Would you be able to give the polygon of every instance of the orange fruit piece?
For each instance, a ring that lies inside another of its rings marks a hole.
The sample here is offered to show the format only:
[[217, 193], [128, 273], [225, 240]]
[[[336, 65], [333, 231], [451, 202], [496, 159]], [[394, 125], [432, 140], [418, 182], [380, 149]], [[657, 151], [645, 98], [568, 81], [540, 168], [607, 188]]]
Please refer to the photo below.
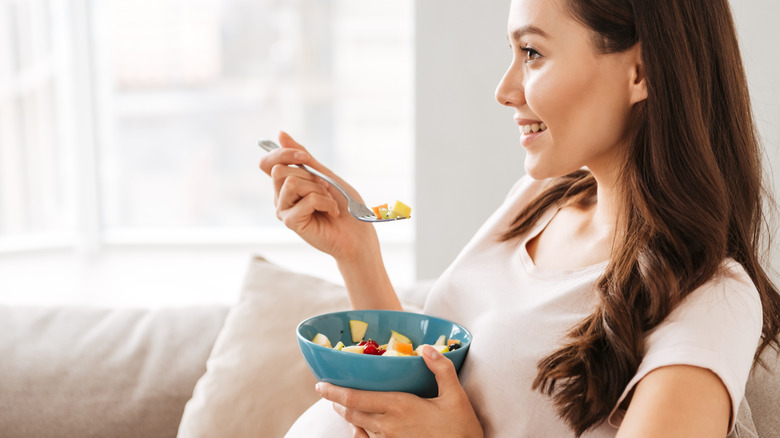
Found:
[[410, 343], [406, 343], [398, 342], [395, 344], [395, 348], [398, 353], [411, 355], [414, 354], [414, 350], [412, 344]]

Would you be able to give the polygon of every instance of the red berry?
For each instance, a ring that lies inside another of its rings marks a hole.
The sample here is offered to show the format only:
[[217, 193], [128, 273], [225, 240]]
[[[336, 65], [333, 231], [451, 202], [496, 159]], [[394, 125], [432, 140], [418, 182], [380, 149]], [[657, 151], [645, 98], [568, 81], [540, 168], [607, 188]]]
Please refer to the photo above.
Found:
[[370, 344], [365, 345], [364, 348], [363, 353], [366, 354], [375, 355], [379, 355], [378, 350], [375, 346], [369, 343]]

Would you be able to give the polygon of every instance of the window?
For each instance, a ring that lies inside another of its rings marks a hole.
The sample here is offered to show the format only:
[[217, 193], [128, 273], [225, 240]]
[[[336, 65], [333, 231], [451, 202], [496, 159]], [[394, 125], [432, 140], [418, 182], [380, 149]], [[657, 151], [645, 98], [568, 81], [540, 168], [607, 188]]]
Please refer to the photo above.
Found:
[[39, 1], [10, 1], [0, 6], [0, 235], [6, 248], [62, 244], [73, 231], [74, 197], [73, 176], [68, 171], [72, 153], [67, 142], [59, 142], [61, 134], [67, 130], [72, 120], [66, 106], [68, 73], [65, 48], [60, 44], [61, 27], [53, 21], [52, 12], [47, 3]]
[[[94, 249], [113, 244], [221, 243], [279, 241], [289, 239], [274, 216], [270, 180], [256, 168], [263, 153], [255, 144], [259, 137], [275, 137], [278, 129], [285, 129], [360, 190], [366, 200], [378, 204], [399, 199], [413, 205], [412, 24], [412, 1], [375, 2], [362, 0], [302, 0], [297, 2], [226, 0], [10, 0], [0, 7], [0, 251], [63, 246]], [[396, 227], [387, 238], [412, 242], [412, 227]]]

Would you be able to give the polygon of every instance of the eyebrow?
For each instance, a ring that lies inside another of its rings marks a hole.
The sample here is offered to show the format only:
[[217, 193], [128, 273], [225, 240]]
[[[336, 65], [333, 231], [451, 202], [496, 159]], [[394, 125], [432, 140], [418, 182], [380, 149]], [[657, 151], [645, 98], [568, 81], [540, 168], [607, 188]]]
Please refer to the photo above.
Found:
[[525, 34], [535, 34], [546, 38], [550, 38], [548, 34], [540, 28], [532, 25], [529, 25], [518, 28], [511, 33], [511, 41], [515, 42], [519, 41]]

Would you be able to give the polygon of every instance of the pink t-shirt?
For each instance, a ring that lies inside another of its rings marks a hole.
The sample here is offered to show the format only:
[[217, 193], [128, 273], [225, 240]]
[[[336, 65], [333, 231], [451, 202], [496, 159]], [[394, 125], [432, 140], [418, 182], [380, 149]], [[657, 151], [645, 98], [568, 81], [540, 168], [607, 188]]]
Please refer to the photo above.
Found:
[[[460, 380], [474, 407], [487, 437], [575, 437], [573, 433], [559, 417], [549, 397], [530, 388], [537, 373], [537, 362], [560, 345], [568, 331], [592, 311], [595, 304], [594, 285], [605, 269], [606, 263], [571, 271], [542, 269], [535, 266], [526, 249], [526, 243], [546, 226], [557, 211], [549, 211], [528, 234], [518, 241], [500, 242], [497, 238], [505, 232], [517, 214], [542, 188], [544, 183], [525, 177], [515, 185], [502, 205], [486, 222], [433, 287], [424, 308], [425, 313], [459, 322], [473, 333], [473, 341], [460, 374]], [[741, 401], [762, 327], [762, 309], [757, 291], [742, 267], [732, 260], [725, 260], [719, 275], [689, 295], [668, 318], [646, 336], [645, 356], [636, 374], [624, 391], [617, 407], [636, 383], [653, 369], [674, 364], [685, 364], [708, 368], [717, 374], [724, 383], [732, 399], [732, 420]], [[303, 416], [290, 432], [289, 437], [316, 429], [328, 436], [350, 436], [340, 417], [336, 417], [329, 404], [318, 403]], [[584, 437], [614, 437], [623, 414], [615, 408], [609, 421], [586, 433]]]
[[[575, 435], [559, 417], [549, 397], [531, 389], [537, 370], [538, 361], [559, 346], [569, 330], [591, 312], [595, 303], [594, 285], [606, 267], [607, 262], [572, 271], [542, 269], [535, 266], [526, 249], [526, 243], [544, 228], [557, 211], [550, 210], [529, 233], [518, 241], [500, 243], [497, 238], [506, 231], [520, 210], [543, 189], [544, 182], [525, 177], [514, 186], [503, 205], [492, 215], [434, 286], [425, 305], [425, 313], [454, 320], [469, 328], [474, 338], [460, 377], [488, 437], [566, 437]], [[720, 275], [693, 292], [657, 327], [646, 336], [645, 355], [636, 375], [626, 388], [618, 405], [639, 380], [655, 368], [674, 364], [687, 364], [711, 369], [722, 379], [732, 399], [734, 419], [742, 397], [762, 329], [762, 309], [757, 291], [742, 267], [732, 260], [725, 260]], [[591, 437], [614, 437], [623, 414], [616, 409], [608, 422], [584, 435]]]

